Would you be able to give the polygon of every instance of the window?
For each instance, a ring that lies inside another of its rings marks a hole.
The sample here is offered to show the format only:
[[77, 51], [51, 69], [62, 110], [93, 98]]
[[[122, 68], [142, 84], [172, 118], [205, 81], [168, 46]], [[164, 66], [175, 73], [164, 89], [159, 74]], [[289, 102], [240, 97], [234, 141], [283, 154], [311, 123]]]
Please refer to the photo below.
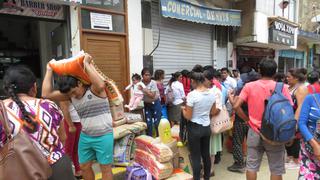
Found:
[[[125, 19], [123, 15], [118, 15], [110, 14], [112, 17], [112, 27], [113, 25], [111, 32], [125, 32]], [[85, 29], [91, 29], [91, 25], [90, 12], [93, 12], [88, 10], [82, 9], [81, 12], [82, 23], [82, 27]]]
[[124, 0], [83, 0], [83, 4], [86, 4], [92, 6], [101, 7], [112, 10], [116, 11], [120, 11], [124, 12]]

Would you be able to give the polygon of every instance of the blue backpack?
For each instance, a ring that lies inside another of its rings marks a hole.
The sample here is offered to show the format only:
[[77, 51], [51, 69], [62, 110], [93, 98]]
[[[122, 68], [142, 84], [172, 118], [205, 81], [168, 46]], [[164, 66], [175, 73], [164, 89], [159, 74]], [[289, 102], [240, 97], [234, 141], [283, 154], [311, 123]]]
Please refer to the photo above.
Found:
[[282, 91], [283, 87], [283, 83], [277, 83], [275, 89], [275, 90], [265, 103], [266, 105], [264, 113], [261, 127], [260, 132], [264, 140], [266, 140], [272, 144], [282, 144], [287, 142], [293, 139], [295, 135], [296, 129], [296, 125], [297, 121], [295, 120], [293, 107], [288, 99], [283, 95]]

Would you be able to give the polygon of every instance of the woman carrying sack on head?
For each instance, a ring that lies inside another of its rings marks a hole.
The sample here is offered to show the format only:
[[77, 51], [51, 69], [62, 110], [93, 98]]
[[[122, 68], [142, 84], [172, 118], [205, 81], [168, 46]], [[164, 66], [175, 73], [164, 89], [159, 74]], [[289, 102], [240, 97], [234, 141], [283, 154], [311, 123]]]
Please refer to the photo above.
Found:
[[[8, 123], [13, 137], [17, 136], [21, 130], [25, 132], [35, 146], [33, 147], [38, 149], [51, 166], [52, 174], [49, 180], [70, 180], [74, 179], [71, 165], [71, 161], [68, 156], [65, 155], [64, 149], [60, 138], [64, 136], [63, 116], [58, 106], [54, 102], [47, 100], [36, 98], [37, 90], [36, 77], [30, 69], [24, 66], [15, 66], [9, 68], [4, 75], [4, 89], [10, 98], [3, 100], [5, 110], [2, 111], [7, 115], [9, 122], [5, 121], [0, 121], [0, 151], [3, 150], [4, 146], [8, 143], [15, 140], [15, 138], [11, 138], [10, 142], [6, 141], [8, 137], [5, 134], [5, 126], [2, 122]], [[22, 164], [18, 162], [19, 168], [24, 165], [28, 170], [29, 166], [34, 166], [33, 158], [29, 156], [30, 159]], [[15, 179], [15, 177], [22, 176], [16, 168], [15, 174], [10, 174], [10, 179]], [[48, 179], [44, 177], [33, 177], [32, 180], [37, 179]], [[5, 170], [0, 169], [1, 172], [9, 172]], [[21, 179], [28, 179], [31, 177], [24, 177]], [[16, 167], [9, 167], [15, 170]], [[29, 152], [23, 152], [27, 154]], [[2, 165], [1, 168], [5, 168]]]

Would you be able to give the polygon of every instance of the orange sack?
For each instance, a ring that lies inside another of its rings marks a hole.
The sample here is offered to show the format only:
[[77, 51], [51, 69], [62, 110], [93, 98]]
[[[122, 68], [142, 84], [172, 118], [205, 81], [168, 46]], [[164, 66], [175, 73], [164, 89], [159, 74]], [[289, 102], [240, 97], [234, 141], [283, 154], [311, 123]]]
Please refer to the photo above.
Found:
[[[85, 54], [82, 50], [79, 54], [73, 57], [66, 59], [58, 60], [60, 61], [50, 62], [49, 64], [53, 71], [59, 75], [69, 75], [75, 77], [80, 80], [85, 84], [87, 85], [91, 83], [89, 78], [84, 69], [84, 64], [83, 62]], [[110, 103], [110, 105], [118, 105], [122, 103], [123, 102], [123, 98], [119, 90], [114, 81], [101, 72], [97, 66], [95, 65], [93, 61], [92, 62], [94, 65], [95, 69], [98, 74], [102, 79], [105, 82], [106, 86], [105, 90], [108, 97], [108, 99]]]

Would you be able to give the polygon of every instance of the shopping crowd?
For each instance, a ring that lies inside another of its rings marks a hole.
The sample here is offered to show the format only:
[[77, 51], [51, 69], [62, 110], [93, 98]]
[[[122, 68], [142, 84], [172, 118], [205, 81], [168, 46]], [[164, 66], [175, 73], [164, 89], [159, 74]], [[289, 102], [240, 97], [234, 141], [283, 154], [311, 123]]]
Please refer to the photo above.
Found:
[[[298, 179], [320, 179], [320, 96], [319, 71], [313, 71], [309, 72], [305, 69], [291, 69], [285, 74], [277, 73], [277, 65], [274, 60], [266, 59], [259, 64], [259, 68], [255, 70], [249, 66], [244, 66], [239, 69], [234, 69], [230, 72], [228, 68], [223, 68], [218, 70], [211, 66], [196, 65], [190, 70], [184, 70], [173, 73], [169, 81], [164, 83], [166, 71], [158, 69], [154, 73], [148, 68], [143, 68], [140, 74], [132, 74], [132, 83], [125, 90], [132, 90], [132, 94], [129, 104], [125, 105], [128, 111], [133, 111], [143, 105], [147, 127], [146, 134], [150, 136], [159, 136], [158, 128], [161, 118], [169, 119], [171, 126], [180, 125], [180, 141], [188, 145], [194, 180], [209, 179], [214, 176], [214, 165], [223, 160], [222, 151], [228, 132], [232, 132], [232, 151], [234, 163], [225, 168], [232, 172], [245, 173], [248, 180], [256, 179], [264, 153], [266, 153], [272, 180], [281, 179], [286, 169], [299, 169]], [[100, 164], [103, 180], [112, 179], [113, 146], [114, 142], [113, 137], [112, 119], [104, 82], [96, 72], [90, 55], [86, 54], [84, 60], [85, 71], [91, 81], [91, 85], [84, 84], [81, 80], [71, 76], [59, 76], [57, 82], [57, 89], [53, 85], [53, 71], [48, 64], [46, 74], [42, 84], [41, 98], [37, 98], [37, 91], [38, 87], [34, 73], [25, 66], [18, 66], [10, 67], [5, 73], [4, 80], [4, 89], [9, 98], [3, 100], [4, 108], [1, 117], [7, 114], [11, 133], [6, 133], [4, 120], [0, 121], [0, 149], [5, 147], [12, 138], [24, 131], [41, 152], [51, 167], [52, 173], [46, 178], [56, 180], [83, 178], [87, 180], [94, 180], [94, 173], [92, 167], [94, 161]], [[261, 132], [266, 106], [266, 100], [270, 98], [280, 83], [281, 93], [291, 105], [297, 125], [294, 137], [285, 143], [273, 144], [261, 137]], [[213, 134], [211, 124], [224, 112], [228, 112], [223, 116], [228, 116], [233, 125], [231, 130]], [[246, 152], [242, 151], [246, 143]]]

